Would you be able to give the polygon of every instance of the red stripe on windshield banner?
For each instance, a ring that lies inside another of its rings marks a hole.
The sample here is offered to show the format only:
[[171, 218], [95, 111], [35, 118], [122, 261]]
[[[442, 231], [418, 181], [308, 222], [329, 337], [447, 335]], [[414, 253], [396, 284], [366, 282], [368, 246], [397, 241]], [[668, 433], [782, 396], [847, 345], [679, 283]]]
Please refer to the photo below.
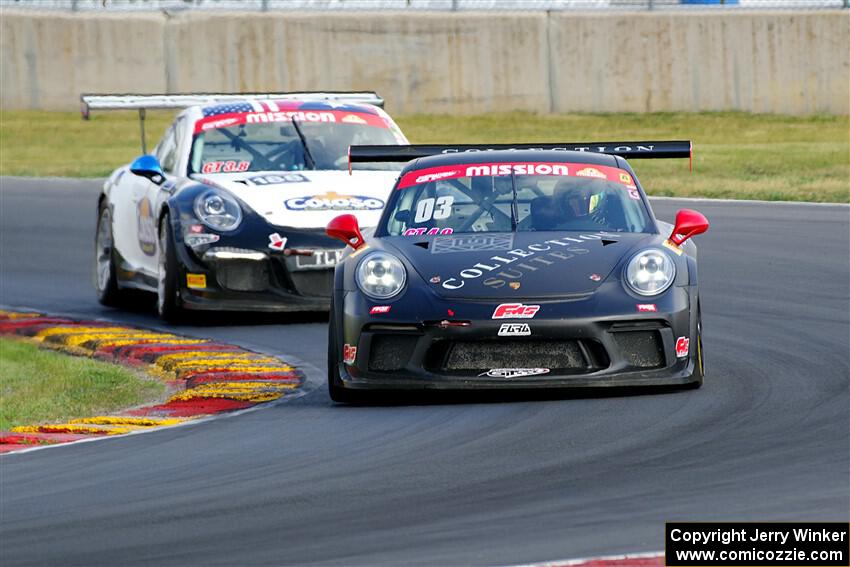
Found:
[[497, 162], [493, 163], [484, 163], [464, 164], [426, 168], [408, 172], [400, 180], [397, 189], [403, 189], [423, 183], [446, 179], [481, 176], [504, 176], [513, 173], [517, 175], [543, 175], [581, 177], [595, 178], [621, 184], [631, 189], [636, 189], [631, 173], [619, 168], [581, 163], [545, 162]]
[[198, 120], [195, 124], [194, 133], [197, 134], [211, 129], [222, 128], [243, 124], [261, 123], [290, 122], [292, 118], [300, 122], [316, 122], [340, 124], [351, 124], [375, 127], [385, 129], [390, 127], [386, 120], [379, 115], [362, 112], [357, 112], [333, 110], [287, 110], [273, 111], [269, 110], [261, 112], [233, 113], [215, 115]]

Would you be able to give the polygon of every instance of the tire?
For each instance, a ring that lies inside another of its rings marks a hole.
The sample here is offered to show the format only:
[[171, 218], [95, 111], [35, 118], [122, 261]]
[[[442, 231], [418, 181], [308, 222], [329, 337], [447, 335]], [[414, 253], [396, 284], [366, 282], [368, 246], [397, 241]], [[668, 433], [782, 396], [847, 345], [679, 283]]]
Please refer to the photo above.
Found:
[[162, 220], [159, 227], [159, 234], [157, 270], [157, 312], [160, 318], [168, 322], [177, 322], [185, 314], [178, 295], [179, 287], [178, 280], [179, 272], [172, 229], [169, 216], [165, 215]]
[[693, 377], [697, 380], [688, 384], [688, 388], [693, 389], [698, 389], [703, 385], [705, 373], [705, 365], [702, 338], [701, 308], [698, 301], [697, 316], [696, 341], [696, 357], [694, 373]]
[[363, 399], [362, 393], [358, 392], [354, 392], [345, 388], [339, 374], [339, 367], [336, 325], [335, 321], [334, 302], [332, 298], [329, 312], [330, 314], [330, 320], [328, 326], [328, 354], [327, 358], [328, 370], [328, 392], [332, 401], [339, 403], [354, 403]]
[[118, 286], [115, 258], [114, 243], [112, 227], [111, 211], [106, 203], [102, 202], [99, 208], [95, 239], [95, 259], [93, 275], [93, 281], [99, 303], [108, 306], [117, 306], [121, 304], [124, 295]]

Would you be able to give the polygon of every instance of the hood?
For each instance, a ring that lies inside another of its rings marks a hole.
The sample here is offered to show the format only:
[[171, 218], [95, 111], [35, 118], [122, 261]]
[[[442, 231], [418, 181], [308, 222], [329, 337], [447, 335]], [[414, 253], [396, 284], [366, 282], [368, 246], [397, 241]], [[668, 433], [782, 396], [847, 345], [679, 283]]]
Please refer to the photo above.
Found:
[[446, 298], [502, 299], [513, 292], [518, 297], [557, 298], [565, 295], [593, 293], [608, 277], [618, 277], [612, 273], [623, 257], [629, 255], [638, 248], [656, 243], [659, 235], [640, 233], [560, 232], [533, 232], [474, 234], [428, 237], [388, 237], [383, 239], [387, 245], [409, 259], [411, 264], [431, 289]]
[[224, 188], [242, 201], [271, 224], [284, 227], [305, 228], [324, 228], [330, 220], [339, 215], [348, 213], [355, 214], [362, 227], [373, 227], [377, 225], [387, 199], [398, 176], [398, 171], [354, 171], [351, 175], [346, 171], [321, 171], [305, 170], [284, 172], [254, 172], [203, 174], [193, 174], [192, 179]]

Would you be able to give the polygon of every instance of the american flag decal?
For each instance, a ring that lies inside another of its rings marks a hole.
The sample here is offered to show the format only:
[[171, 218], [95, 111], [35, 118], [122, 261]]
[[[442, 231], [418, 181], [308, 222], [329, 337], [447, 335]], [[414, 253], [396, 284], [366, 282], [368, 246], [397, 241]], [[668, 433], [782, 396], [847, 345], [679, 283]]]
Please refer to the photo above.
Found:
[[258, 111], [262, 111], [263, 107], [255, 108], [250, 102], [235, 102], [205, 107], [202, 110], [204, 117], [210, 117], [224, 114], [253, 112]]

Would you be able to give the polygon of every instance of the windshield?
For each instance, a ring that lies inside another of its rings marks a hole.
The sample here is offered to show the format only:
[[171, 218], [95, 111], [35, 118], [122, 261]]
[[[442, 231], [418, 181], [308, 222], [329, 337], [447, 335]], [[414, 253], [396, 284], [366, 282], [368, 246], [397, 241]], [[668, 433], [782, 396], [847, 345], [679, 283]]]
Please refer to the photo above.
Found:
[[622, 169], [596, 165], [565, 163], [533, 163], [515, 164], [495, 163], [445, 166], [408, 172], [400, 180], [392, 200], [384, 229], [387, 235], [424, 235], [481, 232], [540, 231], [574, 231], [645, 232], [649, 224], [649, 217], [630, 173]]
[[[339, 123], [293, 120], [288, 118], [284, 121], [263, 123], [247, 123], [206, 130], [196, 134], [193, 143], [190, 172], [211, 173], [243, 171], [296, 171], [308, 169], [331, 170], [348, 170], [348, 145], [392, 145], [400, 143], [400, 134], [381, 121], [381, 125], [353, 123]], [[362, 166], [357, 169], [388, 170], [399, 169], [399, 165], [378, 163]]]

